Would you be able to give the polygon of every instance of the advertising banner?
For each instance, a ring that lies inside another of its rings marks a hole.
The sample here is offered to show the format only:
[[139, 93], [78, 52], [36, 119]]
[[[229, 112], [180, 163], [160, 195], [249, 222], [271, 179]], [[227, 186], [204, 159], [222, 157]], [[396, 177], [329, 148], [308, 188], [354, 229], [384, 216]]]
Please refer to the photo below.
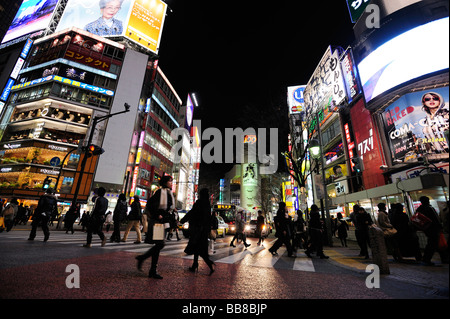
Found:
[[308, 83], [304, 91], [305, 110], [307, 115], [315, 113], [324, 109], [333, 104], [340, 105], [346, 97], [346, 91], [342, 74], [338, 51], [336, 50], [332, 53], [332, 48], [328, 46], [328, 48]]
[[449, 130], [449, 88], [445, 87], [416, 92], [405, 95], [386, 108], [382, 115], [386, 136], [389, 143], [392, 159], [397, 161], [406, 162], [415, 161], [418, 155], [428, 154], [435, 158], [448, 158], [449, 154], [448, 142], [445, 137], [445, 132]]
[[[400, 85], [409, 81], [435, 72], [448, 70], [449, 66], [449, 18], [447, 17], [412, 29], [388, 41], [372, 52], [358, 64], [359, 73], [365, 96], [367, 102]], [[425, 43], [435, 43], [439, 46], [434, 50], [422, 44]]]
[[287, 96], [289, 110], [289, 114], [298, 114], [304, 111], [304, 107], [305, 103], [304, 98], [304, 91], [306, 87], [306, 85], [302, 85], [300, 86], [296, 86], [288, 87], [288, 98]]
[[157, 54], [167, 7], [165, 3], [159, 0], [69, 0], [56, 30], [56, 32], [72, 27], [76, 27], [102, 37], [125, 37], [151, 51]]
[[55, 8], [59, 0], [24, 0], [18, 11], [7, 32], [2, 41], [4, 43], [30, 33], [47, 28], [51, 20]]

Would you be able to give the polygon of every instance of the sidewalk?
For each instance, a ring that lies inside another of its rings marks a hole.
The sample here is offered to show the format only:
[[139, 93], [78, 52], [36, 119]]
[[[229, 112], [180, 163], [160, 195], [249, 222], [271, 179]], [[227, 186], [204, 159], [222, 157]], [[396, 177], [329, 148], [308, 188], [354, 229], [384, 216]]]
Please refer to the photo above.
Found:
[[[432, 262], [434, 262], [436, 266], [426, 266], [420, 262], [416, 262], [414, 258], [405, 258], [405, 262], [398, 262], [394, 260], [392, 256], [388, 255], [388, 261], [390, 274], [385, 275], [381, 275], [382, 278], [402, 281], [429, 288], [434, 289], [434, 293], [445, 296], [449, 296], [449, 265], [441, 263], [440, 257], [437, 251], [433, 256]], [[348, 247], [342, 247], [339, 239], [333, 237], [333, 247], [324, 246], [324, 253], [330, 257], [328, 260], [338, 266], [361, 273], [365, 273], [367, 266], [373, 263], [372, 259], [364, 259], [364, 257], [359, 257], [359, 247], [356, 241], [351, 240], [347, 240]]]

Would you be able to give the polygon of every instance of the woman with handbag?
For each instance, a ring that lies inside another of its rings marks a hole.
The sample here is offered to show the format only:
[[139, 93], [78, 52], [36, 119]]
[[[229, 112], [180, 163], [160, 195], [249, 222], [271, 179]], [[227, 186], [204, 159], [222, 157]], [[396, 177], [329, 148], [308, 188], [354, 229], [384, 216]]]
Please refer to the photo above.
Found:
[[378, 213], [378, 218], [377, 222], [379, 226], [383, 232], [386, 244], [386, 248], [387, 246], [389, 251], [391, 249], [394, 260], [401, 262], [404, 260], [400, 252], [399, 246], [396, 235], [397, 231], [395, 227], [390, 223], [390, 220], [386, 211], [386, 203], [380, 203], [377, 205], [379, 210]]
[[[164, 232], [164, 223], [168, 222], [169, 215], [169, 211], [175, 209], [175, 200], [172, 191], [172, 177], [166, 175], [161, 178], [160, 181], [161, 188], [155, 192], [155, 194], [148, 200], [145, 211], [148, 217], [148, 232], [146, 236], [145, 242], [151, 244], [155, 245], [145, 253], [136, 257], [138, 262], [137, 265], [138, 270], [142, 270], [142, 265], [145, 260], [150, 257], [152, 258], [151, 269], [150, 267], [149, 278], [162, 279], [163, 277], [156, 272], [160, 252], [164, 247], [165, 243], [164, 242], [165, 237]], [[162, 236], [155, 236], [157, 235], [156, 231], [162, 228]]]
[[208, 250], [208, 238], [211, 232], [211, 208], [209, 200], [209, 190], [205, 188], [200, 191], [199, 198], [195, 203], [192, 209], [181, 219], [181, 223], [189, 222], [190, 236], [188, 244], [184, 252], [189, 255], [194, 255], [193, 266], [188, 269], [192, 272], [198, 271], [198, 258], [201, 256], [210, 269], [210, 276], [215, 270], [215, 264], [209, 259]]

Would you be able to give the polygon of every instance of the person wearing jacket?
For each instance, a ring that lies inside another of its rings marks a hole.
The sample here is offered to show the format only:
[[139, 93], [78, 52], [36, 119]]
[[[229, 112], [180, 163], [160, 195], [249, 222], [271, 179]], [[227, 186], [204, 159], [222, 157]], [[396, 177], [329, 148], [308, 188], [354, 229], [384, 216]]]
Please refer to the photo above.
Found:
[[268, 251], [273, 255], [277, 255], [277, 251], [284, 243], [287, 249], [289, 257], [293, 257], [293, 249], [290, 241], [291, 237], [290, 226], [290, 220], [285, 202], [280, 202], [276, 217], [274, 219], [275, 224], [277, 241], [274, 244]]
[[[387, 230], [394, 229], [396, 230], [394, 226], [392, 225], [387, 212], [386, 211], [386, 203], [379, 203], [377, 206], [379, 210], [378, 215], [377, 223], [380, 229], [384, 232]], [[403, 257], [402, 257], [397, 239], [397, 237], [393, 235], [394, 236], [386, 237], [385, 238], [386, 247], [389, 247], [393, 254], [394, 260], [399, 261], [403, 261]]]
[[92, 213], [90, 214], [88, 223], [87, 232], [87, 242], [82, 246], [89, 248], [91, 247], [92, 236], [95, 231], [98, 235], [102, 241], [101, 246], [105, 246], [106, 242], [106, 238], [102, 230], [103, 225], [105, 218], [105, 214], [108, 208], [108, 200], [104, 196], [106, 192], [105, 188], [101, 187], [97, 190], [97, 195]]
[[245, 224], [244, 215], [243, 217], [244, 212], [242, 210], [238, 211], [235, 218], [236, 232], [229, 246], [236, 247], [233, 242], [240, 237], [241, 237], [244, 244], [245, 248], [249, 247], [251, 244], [246, 243], [246, 237], [244, 233], [245, 228]]
[[198, 259], [200, 255], [210, 269], [210, 276], [215, 270], [215, 264], [209, 259], [208, 250], [208, 237], [211, 231], [211, 223], [212, 219], [211, 214], [211, 208], [209, 200], [209, 190], [205, 188], [200, 191], [199, 198], [196, 202], [191, 210], [181, 219], [181, 223], [189, 222], [190, 236], [188, 244], [185, 249], [184, 252], [189, 255], [194, 255], [193, 265], [188, 270], [192, 272], [198, 271]]
[[57, 200], [54, 195], [54, 191], [52, 188], [48, 188], [45, 194], [40, 197], [37, 208], [35, 210], [33, 215], [32, 228], [28, 240], [34, 240], [36, 233], [38, 225], [41, 224], [42, 229], [44, 233], [44, 243], [49, 239], [50, 231], [49, 233], [48, 223], [52, 215], [56, 215], [54, 214], [57, 213]]
[[14, 224], [14, 220], [18, 213], [18, 203], [17, 199], [13, 197], [10, 202], [5, 208], [3, 211], [4, 221], [6, 229], [6, 232], [9, 232], [12, 228]]
[[427, 243], [424, 251], [423, 260], [424, 264], [429, 266], [433, 266], [435, 264], [431, 260], [434, 254], [438, 249], [439, 235], [442, 230], [442, 226], [439, 220], [438, 215], [434, 208], [430, 204], [430, 199], [426, 196], [421, 196], [419, 199], [422, 205], [417, 208], [417, 212], [421, 213], [427, 217], [431, 220], [431, 224], [423, 231], [427, 238]]
[[141, 242], [141, 237], [140, 224], [142, 217], [142, 210], [139, 199], [139, 196], [135, 195], [133, 203], [131, 205], [131, 210], [128, 216], [128, 222], [127, 227], [125, 231], [124, 236], [121, 242], [126, 242], [129, 232], [133, 226], [137, 234], [137, 240], [133, 243], [138, 244], [142, 243]]
[[323, 250], [323, 238], [322, 234], [324, 230], [322, 221], [320, 217], [319, 209], [317, 205], [314, 204], [311, 206], [310, 219], [308, 227], [310, 235], [311, 243], [308, 247], [305, 253], [311, 259], [311, 253], [314, 249], [316, 251], [316, 255], [322, 259], [326, 259], [330, 257], [324, 255]]
[[110, 242], [120, 242], [120, 227], [122, 223], [127, 217], [127, 208], [126, 197], [123, 193], [119, 195], [118, 200], [113, 213], [113, 234], [111, 235]]
[[149, 278], [162, 279], [164, 278], [157, 273], [157, 268], [160, 251], [164, 248], [164, 240], [153, 240], [153, 227], [155, 223], [163, 223], [168, 222], [168, 217], [169, 211], [175, 209], [175, 200], [171, 190], [172, 186], [172, 177], [166, 175], [160, 178], [160, 182], [161, 188], [157, 190], [153, 196], [147, 202], [145, 211], [148, 217], [148, 232], [146, 236], [146, 243], [156, 244], [145, 253], [136, 257], [138, 270], [141, 270], [143, 262], [150, 257], [152, 258], [151, 269], [150, 267]]

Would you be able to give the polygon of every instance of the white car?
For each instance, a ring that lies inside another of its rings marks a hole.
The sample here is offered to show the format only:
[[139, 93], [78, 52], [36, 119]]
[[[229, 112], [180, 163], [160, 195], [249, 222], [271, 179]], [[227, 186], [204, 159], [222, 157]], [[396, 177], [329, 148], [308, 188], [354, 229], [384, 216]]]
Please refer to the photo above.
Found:
[[[256, 233], [257, 220], [250, 220], [250, 222], [249, 223], [245, 225], [244, 232], [246, 236], [254, 236], [258, 235]], [[264, 224], [261, 236], [263, 237], [267, 237], [269, 234], [269, 226], [268, 224]]]

